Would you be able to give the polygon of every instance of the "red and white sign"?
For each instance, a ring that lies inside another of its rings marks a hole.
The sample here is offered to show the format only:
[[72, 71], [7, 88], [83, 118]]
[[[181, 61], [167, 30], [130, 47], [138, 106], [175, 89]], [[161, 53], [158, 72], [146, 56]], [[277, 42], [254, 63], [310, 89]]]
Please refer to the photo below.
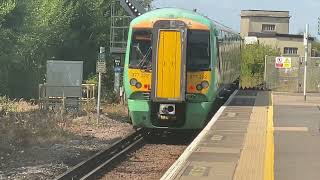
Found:
[[275, 60], [275, 68], [282, 69], [290, 69], [292, 67], [291, 58], [289, 57], [276, 57]]

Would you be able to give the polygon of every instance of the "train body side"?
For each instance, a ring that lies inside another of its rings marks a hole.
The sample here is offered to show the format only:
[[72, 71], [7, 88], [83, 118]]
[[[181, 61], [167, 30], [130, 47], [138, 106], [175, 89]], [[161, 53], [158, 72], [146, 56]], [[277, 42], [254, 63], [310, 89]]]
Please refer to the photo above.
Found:
[[[152, 11], [141, 16], [133, 20], [130, 26], [124, 73], [124, 82], [125, 92], [128, 99], [129, 112], [132, 122], [135, 127], [149, 128], [190, 129], [202, 129], [208, 120], [208, 114], [219, 98], [223, 96], [233, 83], [238, 79], [240, 72], [240, 37], [236, 34], [215, 24], [209, 19], [194, 12], [190, 11], [173, 8], [167, 8]], [[172, 105], [174, 112], [169, 113]]]

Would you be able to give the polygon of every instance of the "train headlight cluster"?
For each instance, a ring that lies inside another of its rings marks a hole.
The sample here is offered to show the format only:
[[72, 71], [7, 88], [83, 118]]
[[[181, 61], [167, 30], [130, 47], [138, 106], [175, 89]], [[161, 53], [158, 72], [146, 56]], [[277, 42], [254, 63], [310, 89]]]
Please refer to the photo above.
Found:
[[196, 86], [196, 89], [199, 91], [203, 91], [201, 90], [205, 89], [209, 87], [209, 82], [207, 81], [202, 81], [201, 83]]
[[202, 84], [198, 84], [196, 87], [197, 90], [200, 91], [203, 89], [201, 85]]
[[203, 89], [205, 89], [209, 87], [209, 82], [208, 81], [205, 81], [201, 82], [201, 85]]
[[133, 86], [134, 86], [138, 89], [139, 89], [143, 86], [142, 85], [140, 82], [139, 83], [137, 79], [133, 78], [131, 79], [130, 80], [130, 85]]
[[134, 78], [130, 80], [130, 84], [131, 86], [135, 86], [137, 83], [138, 82], [137, 79]]
[[142, 86], [143, 85], [139, 82], [134, 86], [138, 89], [140, 89]]

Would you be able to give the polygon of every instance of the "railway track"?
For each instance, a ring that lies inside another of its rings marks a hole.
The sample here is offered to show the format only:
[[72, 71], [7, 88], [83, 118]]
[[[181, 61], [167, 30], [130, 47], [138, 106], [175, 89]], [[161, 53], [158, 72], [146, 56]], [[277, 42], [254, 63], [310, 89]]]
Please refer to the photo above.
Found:
[[99, 177], [107, 168], [111, 164], [118, 160], [120, 156], [125, 154], [129, 152], [135, 147], [142, 144], [143, 140], [143, 130], [138, 130], [135, 132], [130, 134], [125, 138], [112, 144], [109, 148], [99, 152], [90, 158], [82, 162], [64, 173], [54, 179], [57, 180], [78, 180], [95, 179]]

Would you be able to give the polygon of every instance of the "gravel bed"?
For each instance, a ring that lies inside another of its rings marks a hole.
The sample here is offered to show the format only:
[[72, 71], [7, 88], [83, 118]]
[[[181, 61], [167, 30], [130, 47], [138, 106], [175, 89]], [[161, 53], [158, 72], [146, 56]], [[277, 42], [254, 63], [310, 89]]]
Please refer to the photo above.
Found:
[[160, 179], [161, 177], [167, 170], [179, 157], [187, 146], [185, 145], [161, 145], [147, 144], [137, 151], [130, 156], [130, 158], [125, 161], [111, 171], [102, 178], [103, 180], [116, 179], [144, 180], [148, 179], [149, 180], [153, 180]]
[[[44, 131], [39, 133], [39, 128], [37, 127], [41, 122], [46, 123], [47, 119], [45, 121], [38, 117], [34, 121], [28, 124], [34, 123], [37, 134], [33, 134], [33, 132], [27, 128], [15, 127], [13, 126], [8, 129], [4, 124], [11, 121], [10, 117], [0, 117], [0, 122], [3, 126], [0, 125], [0, 180], [5, 179], [26, 179], [30, 180], [37, 179], [52, 179], [65, 171], [69, 168], [92, 156], [95, 153], [107, 147], [114, 142], [124, 137], [133, 130], [131, 125], [125, 122], [126, 116], [126, 108], [116, 105], [111, 105], [105, 108], [100, 118], [100, 123], [96, 125], [96, 115], [90, 114], [79, 117], [73, 117], [69, 116], [64, 117], [67, 123], [62, 123], [61, 129], [56, 129], [52, 128], [52, 132], [48, 132], [50, 128], [45, 128]], [[15, 116], [14, 118], [18, 117], [19, 122], [31, 121], [30, 119], [37, 116], [31, 113], [26, 116]], [[50, 121], [47, 125], [52, 124]]]
[[115, 179], [146, 180], [153, 180], [160, 179], [162, 176], [168, 169], [180, 156], [187, 147], [196, 136], [196, 132], [195, 134], [176, 134], [170, 135], [166, 137], [156, 138], [156, 140], [149, 140], [145, 142], [147, 143], [137, 150], [127, 155], [127, 158], [126, 158], [118, 164], [101, 178], [103, 180]]

